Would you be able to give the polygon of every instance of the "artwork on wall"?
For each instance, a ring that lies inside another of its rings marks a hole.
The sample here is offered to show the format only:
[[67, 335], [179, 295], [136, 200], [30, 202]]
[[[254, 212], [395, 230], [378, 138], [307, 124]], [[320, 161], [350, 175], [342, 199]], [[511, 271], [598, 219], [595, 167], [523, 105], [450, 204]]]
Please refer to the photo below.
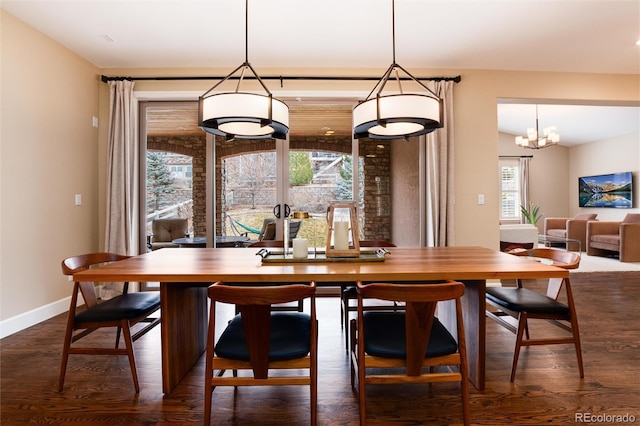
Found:
[[598, 207], [621, 208], [633, 208], [632, 172], [619, 173], [579, 177], [578, 181], [579, 189], [579, 207]]

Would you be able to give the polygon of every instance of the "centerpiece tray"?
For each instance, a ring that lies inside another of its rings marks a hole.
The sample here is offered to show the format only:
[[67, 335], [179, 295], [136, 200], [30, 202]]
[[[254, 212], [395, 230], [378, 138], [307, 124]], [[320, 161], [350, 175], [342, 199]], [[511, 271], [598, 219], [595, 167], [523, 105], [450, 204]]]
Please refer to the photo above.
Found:
[[388, 249], [383, 248], [364, 250], [360, 250], [360, 257], [327, 257], [325, 251], [309, 252], [307, 258], [293, 258], [292, 254], [289, 254], [285, 257], [283, 250], [269, 250], [262, 247], [256, 254], [262, 257], [262, 263], [317, 263], [340, 262], [384, 262], [386, 254], [390, 253]]

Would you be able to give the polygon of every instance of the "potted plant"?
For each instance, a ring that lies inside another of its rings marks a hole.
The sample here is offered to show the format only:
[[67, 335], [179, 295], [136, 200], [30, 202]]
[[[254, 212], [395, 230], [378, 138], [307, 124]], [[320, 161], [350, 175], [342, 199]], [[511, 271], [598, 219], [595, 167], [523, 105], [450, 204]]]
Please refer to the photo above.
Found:
[[524, 207], [526, 206], [521, 205], [521, 212], [529, 224], [536, 225], [538, 220], [543, 216], [540, 212], [540, 208], [538, 205], [534, 205], [533, 202], [529, 202], [529, 208]]

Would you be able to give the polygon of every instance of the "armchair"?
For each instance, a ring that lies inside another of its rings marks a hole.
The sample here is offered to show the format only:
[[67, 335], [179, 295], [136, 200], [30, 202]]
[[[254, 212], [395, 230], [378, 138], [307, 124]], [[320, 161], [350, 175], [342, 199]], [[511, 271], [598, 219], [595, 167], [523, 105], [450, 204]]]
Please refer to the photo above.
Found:
[[621, 262], [640, 262], [640, 214], [634, 214], [628, 213], [622, 221], [589, 221], [587, 224], [587, 254], [595, 256], [607, 256], [617, 252]]
[[[544, 225], [544, 234], [550, 236], [568, 239], [580, 240], [581, 244], [581, 247], [586, 247], [586, 235], [587, 221], [596, 220], [597, 214], [579, 214], [572, 218], [565, 218], [555, 217], [545, 218]], [[567, 243], [567, 250], [574, 251], [578, 251], [578, 244], [574, 243]]]
[[156, 250], [162, 248], [169, 248], [180, 247], [176, 244], [171, 242], [175, 239], [186, 237], [188, 230], [188, 219], [184, 218], [168, 218], [166, 219], [157, 219], [152, 221], [152, 234], [148, 238], [148, 247], [152, 250]]
[[[259, 241], [268, 240], [276, 240], [276, 218], [265, 218], [263, 221], [263, 225], [258, 238]], [[289, 223], [289, 237], [290, 243], [297, 235], [299, 231], [303, 221], [295, 221], [291, 220]]]

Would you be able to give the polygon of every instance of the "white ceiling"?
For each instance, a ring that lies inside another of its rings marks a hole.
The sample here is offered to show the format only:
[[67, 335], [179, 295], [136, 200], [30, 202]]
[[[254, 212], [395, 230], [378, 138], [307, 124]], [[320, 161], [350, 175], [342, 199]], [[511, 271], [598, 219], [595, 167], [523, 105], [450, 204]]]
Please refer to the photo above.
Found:
[[[630, 74], [640, 75], [640, 47], [634, 43], [640, 39], [640, 0], [495, 0], [396, 0], [396, 61], [407, 69], [483, 69]], [[0, 7], [52, 38], [108, 73], [108, 68], [162, 68], [169, 67], [236, 68], [245, 58], [245, 2], [241, 0], [74, 0], [1, 0]], [[382, 73], [392, 60], [391, 0], [251, 0], [249, 4], [249, 61], [258, 73], [265, 68], [370, 68]], [[637, 109], [626, 109], [624, 113], [632, 121], [621, 125], [616, 118], [604, 118], [613, 107], [595, 112], [595, 118], [580, 119], [578, 127], [562, 120], [578, 108], [562, 106], [552, 119], [564, 142], [585, 140], [574, 129], [593, 135], [605, 129], [639, 128]], [[534, 125], [535, 113], [521, 123], [506, 119], [515, 115], [515, 105], [499, 107], [500, 127], [518, 135]]]
[[[571, 146], [597, 141], [605, 140], [640, 132], [640, 107], [612, 106], [541, 104], [538, 107], [539, 132], [546, 128], [554, 125], [560, 136], [560, 145]], [[499, 131], [510, 134], [526, 136], [526, 129], [536, 127], [536, 104], [509, 103], [498, 103], [498, 123]]]

